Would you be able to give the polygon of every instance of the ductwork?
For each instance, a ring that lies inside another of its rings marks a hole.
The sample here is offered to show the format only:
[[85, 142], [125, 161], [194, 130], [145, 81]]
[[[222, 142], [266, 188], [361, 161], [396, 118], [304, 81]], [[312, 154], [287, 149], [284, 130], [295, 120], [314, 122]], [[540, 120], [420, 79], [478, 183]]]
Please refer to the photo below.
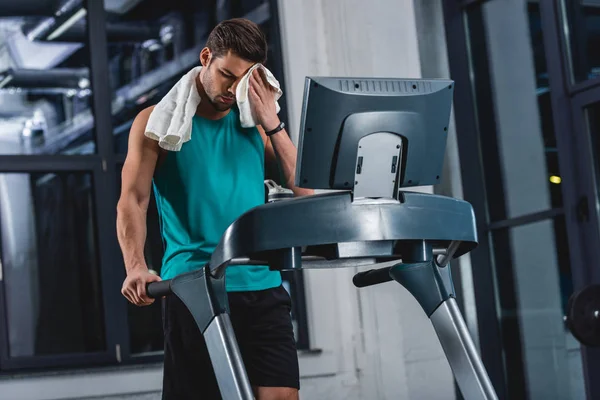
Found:
[[68, 29], [87, 15], [87, 11], [83, 6], [83, 0], [67, 0], [54, 12], [53, 16], [44, 19], [36, 25], [33, 26], [30, 31], [24, 32], [27, 37], [30, 41], [41, 40], [51, 40], [55, 39]]
[[[111, 43], [140, 43], [150, 39], [155, 39], [160, 37], [160, 28], [156, 24], [128, 22], [126, 23], [109, 23], [106, 24], [106, 33], [107, 41]], [[86, 21], [82, 19], [62, 32], [58, 40], [62, 43], [85, 43], [87, 40], [87, 26]], [[22, 30], [25, 35], [34, 30], [39, 25], [36, 23], [27, 23], [23, 25]], [[48, 36], [41, 36], [35, 39], [40, 40], [48, 41]]]
[[90, 85], [88, 69], [83, 68], [81, 69], [56, 69], [42, 70], [20, 69], [10, 69], [0, 73], [0, 88], [23, 88], [21, 89], [34, 88], [40, 89], [47, 88], [70, 89], [87, 89]]

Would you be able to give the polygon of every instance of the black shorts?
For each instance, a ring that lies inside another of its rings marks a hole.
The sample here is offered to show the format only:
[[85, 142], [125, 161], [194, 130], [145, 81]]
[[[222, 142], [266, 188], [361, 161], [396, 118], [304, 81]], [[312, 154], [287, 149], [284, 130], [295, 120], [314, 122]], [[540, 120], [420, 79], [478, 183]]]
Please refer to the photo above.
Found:
[[[299, 388], [299, 368], [291, 316], [291, 298], [283, 286], [272, 289], [248, 292], [229, 292], [230, 316], [245, 367], [252, 386]], [[215, 376], [204, 340], [193, 318], [185, 305], [175, 296], [167, 296], [163, 301], [163, 321], [165, 338], [163, 390], [162, 400], [211, 399], [221, 399]]]

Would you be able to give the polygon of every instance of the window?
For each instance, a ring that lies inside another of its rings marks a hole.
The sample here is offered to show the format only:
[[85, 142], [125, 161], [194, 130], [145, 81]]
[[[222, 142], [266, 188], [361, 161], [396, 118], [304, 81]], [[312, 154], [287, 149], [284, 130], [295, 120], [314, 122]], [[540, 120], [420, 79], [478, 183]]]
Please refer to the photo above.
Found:
[[[482, 355], [500, 397], [513, 398], [559, 397], [572, 398], [594, 397], [589, 385], [593, 378], [586, 371], [586, 353], [563, 323], [568, 301], [576, 285], [576, 277], [584, 276], [587, 266], [581, 260], [580, 232], [573, 200], [578, 194], [574, 179], [583, 155], [576, 152], [579, 140], [570, 125], [571, 105], [561, 71], [563, 64], [558, 26], [554, 5], [562, 2], [508, 2], [489, 0], [446, 5], [446, 23], [451, 74], [456, 81], [455, 110], [457, 117], [457, 136], [461, 160], [463, 185], [465, 197], [477, 209], [480, 235], [479, 248], [472, 253], [474, 285], [478, 314]], [[539, 365], [552, 365], [544, 369], [540, 372]]]
[[0, 225], [4, 288], [4, 308], [8, 334], [8, 353], [5, 357], [11, 359], [38, 356], [101, 352], [106, 349], [103, 303], [97, 246], [93, 179], [89, 173], [69, 172], [38, 172], [34, 173], [0, 173]]
[[[268, 68], [283, 82], [276, 2], [263, 0], [223, 2], [142, 0], [118, 2], [87, 0], [71, 0], [59, 9], [54, 1], [29, 1], [31, 10], [22, 16], [4, 15], [11, 11], [0, 8], [0, 207], [0, 374], [18, 368], [44, 369], [59, 366], [99, 365], [158, 361], [162, 357], [163, 339], [160, 300], [149, 307], [136, 307], [127, 303], [119, 292], [125, 275], [121, 253], [115, 237], [116, 204], [120, 187], [120, 172], [126, 155], [128, 134], [133, 120], [140, 110], [158, 101], [184, 73], [199, 63], [199, 53], [211, 29], [221, 20], [233, 17], [246, 17], [260, 24], [267, 36], [269, 44]], [[286, 272], [283, 280], [293, 299], [292, 313], [299, 348], [308, 347], [308, 338], [302, 273]], [[151, 201], [148, 217], [148, 237], [145, 256], [150, 267], [160, 273], [162, 246], [155, 203]], [[281, 114], [288, 112], [283, 98]]]

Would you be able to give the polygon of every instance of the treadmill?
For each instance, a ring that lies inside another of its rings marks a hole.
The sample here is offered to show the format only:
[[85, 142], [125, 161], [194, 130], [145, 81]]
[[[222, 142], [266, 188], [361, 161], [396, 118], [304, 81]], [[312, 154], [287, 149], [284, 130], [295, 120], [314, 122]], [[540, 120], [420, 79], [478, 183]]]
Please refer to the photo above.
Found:
[[305, 81], [296, 172], [296, 185], [303, 188], [322, 189], [324, 193], [269, 202], [249, 210], [232, 223], [224, 233], [209, 262], [198, 270], [148, 285], [148, 295], [155, 298], [168, 295], [177, 295], [189, 309], [205, 339], [222, 396], [225, 400], [254, 399], [253, 393], [230, 321], [227, 294], [225, 288], [225, 272], [227, 268], [243, 268], [248, 265], [266, 265], [275, 270], [291, 270], [305, 268], [333, 268], [372, 265], [372, 269], [355, 274], [352, 283], [359, 288], [394, 280], [404, 286], [416, 299], [432, 322], [464, 399], [498, 399], [495, 391], [477, 352], [456, 302], [449, 262], [477, 247], [476, 223], [471, 205], [465, 201], [443, 196], [405, 190], [415, 186], [434, 185], [440, 181], [448, 131], [454, 84], [451, 80], [315, 77], [307, 77]]

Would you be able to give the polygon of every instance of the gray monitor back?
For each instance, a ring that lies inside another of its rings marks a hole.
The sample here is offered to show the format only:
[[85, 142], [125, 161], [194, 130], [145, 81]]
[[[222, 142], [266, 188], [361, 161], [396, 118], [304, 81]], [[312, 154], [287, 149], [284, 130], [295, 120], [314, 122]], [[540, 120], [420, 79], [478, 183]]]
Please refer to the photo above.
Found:
[[[296, 185], [303, 188], [354, 190], [358, 189], [359, 177], [363, 190], [366, 183], [372, 186], [366, 190], [375, 197], [386, 197], [374, 192], [377, 187], [392, 184], [394, 192], [401, 187], [431, 185], [439, 182], [444, 157], [454, 84], [452, 80], [439, 79], [429, 80], [423, 79], [306, 77], [300, 129], [296, 175]], [[377, 182], [373, 178], [373, 170], [376, 174]]]

